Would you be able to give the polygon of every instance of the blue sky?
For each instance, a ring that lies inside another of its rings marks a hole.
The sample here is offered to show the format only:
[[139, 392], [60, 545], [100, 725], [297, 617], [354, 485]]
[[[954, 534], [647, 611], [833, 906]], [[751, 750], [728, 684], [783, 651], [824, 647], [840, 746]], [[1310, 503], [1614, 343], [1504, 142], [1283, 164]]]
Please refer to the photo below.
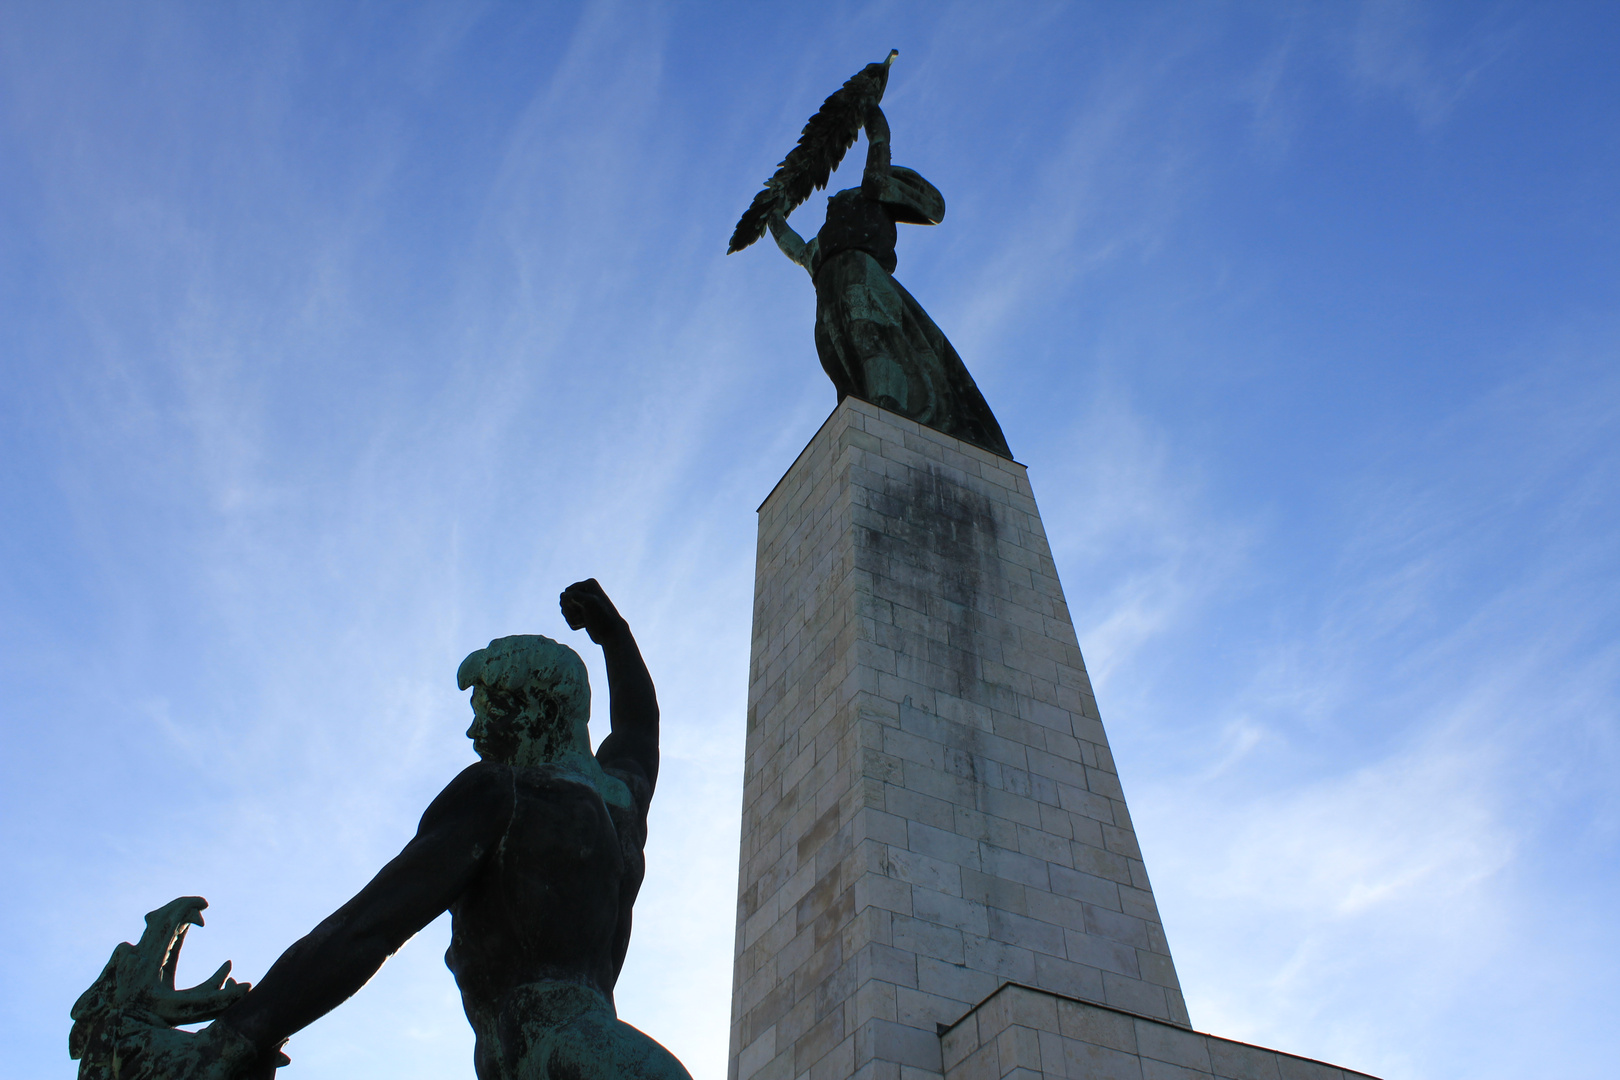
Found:
[[[864, 63], [901, 50], [886, 100], [896, 162], [921, 170], [948, 199], [942, 226], [903, 230], [898, 275], [952, 338], [1030, 470], [1128, 793], [1195, 1027], [1397, 1078], [1607, 1077], [1620, 1048], [1610, 1012], [1620, 993], [1620, 348], [1620, 11], [1606, 4], [461, 4], [0, 5], [0, 836], [10, 884], [0, 895], [0, 1020], [10, 1076], [68, 1077], [66, 1009], [148, 910], [182, 893], [210, 898], [209, 925], [188, 941], [183, 980], [231, 957], [247, 979], [363, 883], [409, 836], [427, 800], [472, 757], [453, 673], [463, 654], [508, 632], [567, 635], [553, 598], [572, 579], [597, 575], [632, 619], [661, 690], [666, 756], [620, 1010], [708, 1077], [725, 1066], [755, 508], [834, 403], [813, 351], [811, 284], [769, 245], [723, 256], [733, 222], [823, 97]], [[470, 1037], [443, 961], [443, 919], [414, 939], [354, 1000], [293, 1039], [291, 1077], [471, 1077]], [[814, 230], [819, 196], [793, 222]]]

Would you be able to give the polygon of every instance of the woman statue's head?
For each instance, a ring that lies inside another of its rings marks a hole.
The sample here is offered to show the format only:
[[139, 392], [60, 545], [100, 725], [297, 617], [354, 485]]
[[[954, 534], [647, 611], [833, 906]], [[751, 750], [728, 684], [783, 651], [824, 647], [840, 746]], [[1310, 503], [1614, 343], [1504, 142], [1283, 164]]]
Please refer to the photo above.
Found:
[[887, 166], [877, 178], [875, 187], [865, 185], [841, 190], [829, 197], [828, 220], [857, 211], [860, 204], [874, 198], [891, 220], [897, 223], [933, 225], [942, 222], [945, 212], [944, 198], [938, 189], [914, 170], [900, 166]]

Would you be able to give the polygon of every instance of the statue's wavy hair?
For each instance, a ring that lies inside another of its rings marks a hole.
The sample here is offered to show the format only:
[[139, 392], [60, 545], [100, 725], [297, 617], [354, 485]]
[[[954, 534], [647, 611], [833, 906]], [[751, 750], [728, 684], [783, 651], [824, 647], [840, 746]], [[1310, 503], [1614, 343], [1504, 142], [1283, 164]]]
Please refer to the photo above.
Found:
[[457, 670], [458, 688], [482, 687], [493, 703], [507, 715], [530, 711], [536, 718], [532, 735], [546, 742], [556, 741], [556, 746], [543, 749], [563, 750], [570, 739], [575, 725], [585, 726], [590, 716], [590, 687], [585, 663], [572, 648], [541, 635], [514, 635], [492, 640], [489, 645], [468, 655]]

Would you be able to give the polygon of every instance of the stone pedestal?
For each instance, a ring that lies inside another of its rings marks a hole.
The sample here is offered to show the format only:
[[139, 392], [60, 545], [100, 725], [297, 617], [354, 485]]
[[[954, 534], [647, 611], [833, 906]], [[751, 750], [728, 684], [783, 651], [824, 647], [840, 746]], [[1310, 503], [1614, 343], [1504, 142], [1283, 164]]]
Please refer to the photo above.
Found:
[[1009, 983], [941, 1035], [946, 1080], [1033, 1080], [1038, 1077], [1072, 1080], [1368, 1080], [1374, 1078], [1325, 1063], [1188, 1030], [1179, 1026]]
[[[981, 1015], [1010, 984], [1054, 1001], [1089, 1002], [1195, 1040], [1134, 831], [1025, 470], [1016, 463], [850, 397], [840, 404], [760, 508], [729, 1072], [731, 1080], [932, 1080], [946, 1075], [1001, 1078], [1029, 1065], [990, 1063]], [[949, 1030], [955, 1058], [947, 1060], [940, 1036]]]

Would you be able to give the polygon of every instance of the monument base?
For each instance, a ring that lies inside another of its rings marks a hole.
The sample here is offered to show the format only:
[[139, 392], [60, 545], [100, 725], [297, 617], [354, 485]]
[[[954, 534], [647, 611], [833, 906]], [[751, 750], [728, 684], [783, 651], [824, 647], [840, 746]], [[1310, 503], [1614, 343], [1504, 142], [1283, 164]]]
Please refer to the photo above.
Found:
[[1344, 1076], [1337, 1069], [1193, 1033], [1136, 836], [1028, 478], [1019, 463], [849, 396], [843, 400], [760, 507], [731, 1030], [730, 1080], [943, 1080], [947, 1077], [1254, 1078], [1300, 1080]]
[[1158, 1077], [1196, 1080], [1374, 1080], [1366, 1075], [1310, 1059], [1193, 1031], [1159, 1020], [1009, 982], [941, 1034], [945, 1080], [1145, 1080]]

